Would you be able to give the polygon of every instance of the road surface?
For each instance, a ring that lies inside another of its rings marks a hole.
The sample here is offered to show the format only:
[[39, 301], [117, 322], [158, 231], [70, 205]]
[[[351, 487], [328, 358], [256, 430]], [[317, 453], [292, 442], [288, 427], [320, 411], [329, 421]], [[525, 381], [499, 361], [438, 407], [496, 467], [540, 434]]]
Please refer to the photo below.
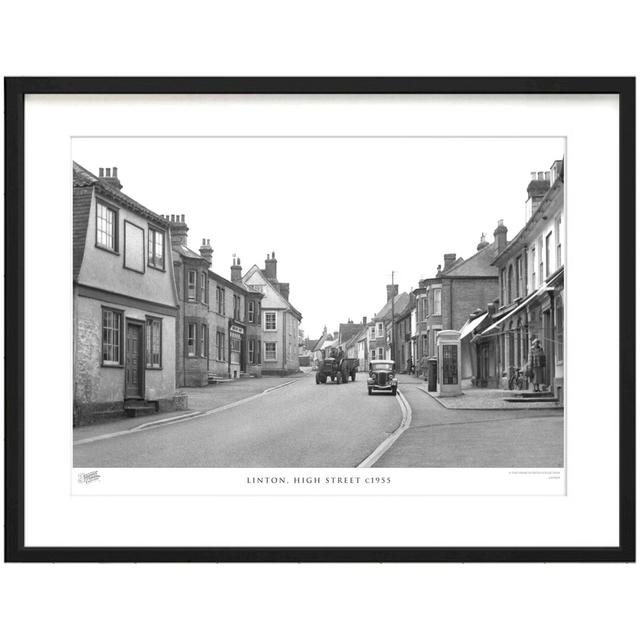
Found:
[[74, 467], [356, 467], [376, 449], [401, 423], [402, 413], [397, 397], [385, 394], [367, 396], [366, 376], [360, 374], [354, 383], [316, 385], [314, 375], [297, 378], [294, 382], [228, 409], [181, 422], [129, 433], [74, 446]]

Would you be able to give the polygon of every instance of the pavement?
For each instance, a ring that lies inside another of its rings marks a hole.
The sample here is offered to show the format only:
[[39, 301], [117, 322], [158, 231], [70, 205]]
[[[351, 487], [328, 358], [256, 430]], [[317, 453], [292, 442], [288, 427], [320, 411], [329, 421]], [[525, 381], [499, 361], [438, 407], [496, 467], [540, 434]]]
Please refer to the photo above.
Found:
[[400, 387], [412, 409], [412, 419], [410, 427], [398, 438], [390, 449], [375, 463], [375, 467], [487, 467], [506, 468], [529, 467], [562, 467], [564, 463], [564, 413], [562, 409], [546, 406], [533, 411], [523, 408], [505, 407], [501, 405], [496, 409], [484, 406], [481, 410], [451, 409], [444, 406], [424, 390], [424, 382], [412, 376], [400, 376]]
[[184, 411], [154, 413], [132, 418], [124, 418], [73, 428], [73, 437], [74, 443], [80, 441], [108, 435], [117, 432], [130, 431], [160, 422], [165, 423], [174, 422], [197, 413], [201, 413], [227, 405], [281, 386], [308, 374], [311, 368], [307, 368], [299, 373], [286, 376], [264, 376], [260, 378], [247, 378], [231, 379], [225, 382], [196, 388], [179, 388], [188, 394], [188, 409]]

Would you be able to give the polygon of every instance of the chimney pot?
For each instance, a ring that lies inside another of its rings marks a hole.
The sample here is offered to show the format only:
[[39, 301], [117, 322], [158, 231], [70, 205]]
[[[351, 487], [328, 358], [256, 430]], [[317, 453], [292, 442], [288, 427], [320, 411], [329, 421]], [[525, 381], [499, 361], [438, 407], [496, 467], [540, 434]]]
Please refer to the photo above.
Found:
[[113, 170], [113, 177], [117, 178], [117, 167], [113, 167], [112, 172]]
[[181, 218], [181, 222], [185, 222], [185, 214], [182, 214]]
[[99, 177], [104, 177], [104, 168], [99, 168]]

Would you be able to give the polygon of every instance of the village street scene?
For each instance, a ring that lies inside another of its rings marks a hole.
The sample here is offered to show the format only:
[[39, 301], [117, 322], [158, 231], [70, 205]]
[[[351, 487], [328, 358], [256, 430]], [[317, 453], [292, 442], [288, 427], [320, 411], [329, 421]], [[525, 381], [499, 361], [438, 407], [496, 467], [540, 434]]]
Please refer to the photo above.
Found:
[[[564, 466], [564, 297], [564, 157], [557, 155], [523, 174], [513, 206], [522, 225], [509, 229], [504, 218], [491, 218], [491, 206], [478, 217], [476, 241], [457, 245], [455, 231], [429, 239], [440, 251], [417, 256], [421, 271], [398, 274], [382, 250], [363, 251], [342, 265], [367, 280], [374, 261], [385, 261], [383, 274], [370, 282], [372, 292], [357, 310], [342, 308], [338, 276], [324, 292], [316, 292], [314, 312], [303, 303], [313, 268], [287, 263], [287, 235], [279, 246], [269, 237], [260, 254], [237, 240], [235, 253], [218, 254], [218, 244], [226, 240], [212, 218], [209, 232], [192, 237], [189, 213], [168, 213], [122, 185], [129, 178], [116, 167], [73, 165], [74, 468], [127, 467], [396, 467], [559, 468]], [[340, 250], [321, 238], [306, 251], [309, 258]]]

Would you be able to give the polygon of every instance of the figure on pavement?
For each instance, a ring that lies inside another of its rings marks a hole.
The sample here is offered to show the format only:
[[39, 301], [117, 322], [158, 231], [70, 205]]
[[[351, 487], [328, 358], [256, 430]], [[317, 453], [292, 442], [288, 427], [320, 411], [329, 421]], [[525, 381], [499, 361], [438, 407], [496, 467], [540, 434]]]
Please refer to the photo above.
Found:
[[422, 357], [420, 361], [420, 374], [426, 381], [428, 369], [428, 357], [426, 353], [422, 356]]
[[534, 387], [534, 392], [540, 392], [540, 384], [544, 384], [544, 373], [546, 365], [546, 357], [544, 351], [538, 338], [534, 338], [530, 348], [527, 368], [527, 372], [532, 379]]

